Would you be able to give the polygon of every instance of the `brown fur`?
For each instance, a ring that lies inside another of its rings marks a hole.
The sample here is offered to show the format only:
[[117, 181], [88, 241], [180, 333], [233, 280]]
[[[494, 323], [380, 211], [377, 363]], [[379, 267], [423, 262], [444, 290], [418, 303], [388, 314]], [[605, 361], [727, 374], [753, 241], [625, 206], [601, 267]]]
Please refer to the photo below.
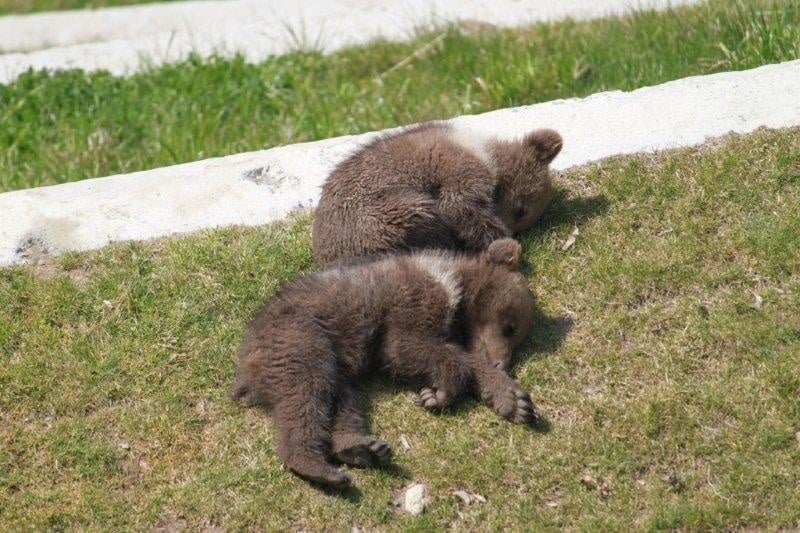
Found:
[[311, 480], [338, 487], [350, 485], [350, 477], [335, 467], [331, 461], [362, 467], [388, 464], [392, 450], [380, 439], [368, 436], [355, 385], [373, 368], [393, 378], [421, 386], [417, 402], [426, 409], [442, 409], [462, 394], [470, 391], [505, 418], [520, 423], [532, 422], [537, 416], [528, 393], [506, 374], [513, 349], [525, 338], [533, 319], [533, 298], [525, 278], [517, 271], [520, 247], [512, 238], [492, 243], [481, 256], [469, 257], [445, 251], [429, 251], [380, 259], [358, 265], [342, 266], [306, 275], [284, 286], [255, 316], [246, 333], [231, 395], [249, 405], [260, 405], [272, 411], [278, 428], [277, 453], [291, 470]]
[[458, 139], [468, 138], [467, 144], [475, 140], [474, 136], [445, 123], [428, 123], [399, 133], [381, 138], [358, 151], [335, 168], [324, 185], [313, 223], [313, 243], [315, 257], [320, 264], [327, 265], [339, 260], [409, 249], [440, 248], [483, 250], [494, 240], [530, 228], [553, 199], [548, 166], [562, 148], [562, 137], [553, 130], [535, 130], [516, 143], [480, 138], [477, 149], [459, 143]]

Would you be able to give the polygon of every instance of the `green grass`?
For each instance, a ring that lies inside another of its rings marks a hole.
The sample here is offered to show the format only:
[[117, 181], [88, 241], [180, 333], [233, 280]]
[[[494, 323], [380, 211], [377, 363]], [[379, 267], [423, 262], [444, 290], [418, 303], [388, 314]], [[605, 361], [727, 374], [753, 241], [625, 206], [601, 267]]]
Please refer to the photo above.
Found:
[[629, 90], [691, 75], [746, 68], [800, 57], [800, 11], [792, 1], [747, 0], [743, 3], [715, 0], [707, 4], [664, 12], [640, 12], [626, 18], [580, 22], [566, 21], [528, 28], [463, 35], [455, 29], [445, 30], [440, 44], [402, 68], [390, 70], [441, 33], [426, 33], [410, 43], [377, 43], [326, 56], [311, 52], [294, 53], [251, 66], [238, 59], [193, 60], [126, 78], [70, 72], [51, 77], [42, 73], [29, 73], [10, 85], [0, 87], [0, 191], [52, 184], [151, 168], [284, 144], [380, 129], [405, 123], [589, 94], [608, 89]]
[[0, 15], [29, 13], [33, 12], [78, 9], [94, 9], [106, 7], [149, 3], [159, 1], [157, 2], [174, 1], [172, 0], [0, 0]]
[[[509, 425], [472, 401], [440, 417], [414, 407], [411, 392], [382, 385], [371, 387], [372, 429], [398, 448], [395, 471], [355, 471], [359, 492], [342, 497], [320, 492], [282, 470], [274, 452], [274, 426], [263, 412], [235, 407], [225, 396], [233, 374], [236, 349], [249, 314], [284, 281], [312, 268], [308, 217], [262, 229], [229, 229], [157, 242], [118, 245], [93, 253], [72, 253], [39, 266], [0, 270], [0, 523], [3, 529], [145, 529], [153, 526], [244, 529], [303, 528], [472, 529], [715, 529], [800, 527], [800, 445], [795, 437], [800, 421], [800, 129], [759, 132], [697, 149], [612, 159], [570, 171], [558, 179], [562, 191], [540, 225], [521, 240], [544, 317], [537, 324], [514, 372], [529, 387], [551, 427], [545, 433]], [[415, 519], [396, 513], [388, 502], [411, 479], [429, 482], [432, 502], [424, 515]], [[451, 493], [459, 489], [480, 493], [489, 501], [465, 507]], [[581, 229], [576, 244], [564, 253], [559, 248], [576, 225]], [[400, 435], [407, 436], [412, 449], [400, 451]]]

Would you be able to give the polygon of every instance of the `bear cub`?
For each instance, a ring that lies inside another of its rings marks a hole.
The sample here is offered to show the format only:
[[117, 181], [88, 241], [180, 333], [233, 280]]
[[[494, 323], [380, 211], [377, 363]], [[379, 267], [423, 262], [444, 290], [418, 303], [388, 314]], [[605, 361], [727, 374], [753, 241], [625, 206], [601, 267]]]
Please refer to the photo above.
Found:
[[339, 164], [324, 183], [313, 221], [313, 249], [316, 260], [323, 266], [337, 261], [402, 250], [429, 248], [445, 248], [479, 251], [485, 249], [492, 241], [531, 228], [551, 201], [553, 193], [548, 166], [562, 149], [562, 138], [556, 131], [547, 129], [532, 131], [518, 141], [504, 141], [484, 137], [461, 126], [444, 122], [432, 122], [382, 137], [364, 147]]
[[506, 373], [514, 350], [525, 338], [533, 320], [534, 299], [524, 276], [518, 272], [520, 245], [511, 238], [494, 241], [481, 255], [468, 256], [450, 251], [423, 251], [318, 271], [284, 285], [255, 316], [246, 331], [230, 396], [248, 405], [257, 405], [272, 411], [277, 427], [277, 453], [288, 467], [297, 474], [316, 482], [340, 488], [351, 485], [351, 477], [337, 468], [334, 463], [360, 467], [388, 465], [392, 453], [388, 443], [368, 434], [356, 384], [371, 370], [383, 371], [389, 378], [419, 386], [418, 405], [433, 411], [449, 406], [463, 393], [474, 394], [501, 416], [517, 423], [532, 423], [538, 418], [529, 394]]

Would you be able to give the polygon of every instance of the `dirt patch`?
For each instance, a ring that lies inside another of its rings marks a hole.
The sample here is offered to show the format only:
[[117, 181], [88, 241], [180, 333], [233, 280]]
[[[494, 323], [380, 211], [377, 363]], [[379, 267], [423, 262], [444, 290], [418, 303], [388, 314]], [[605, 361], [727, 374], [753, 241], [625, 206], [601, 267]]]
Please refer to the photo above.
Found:
[[88, 286], [91, 275], [91, 269], [86, 265], [82, 264], [74, 268], [66, 268], [60, 264], [56, 257], [51, 256], [47, 256], [47, 258], [37, 264], [33, 271], [34, 275], [42, 279], [54, 279], [66, 277], [70, 279], [77, 288], [83, 289]]
[[27, 263], [36, 265], [47, 261], [52, 255], [45, 242], [41, 237], [31, 236], [23, 239], [15, 250], [15, 255], [22, 259]]
[[288, 182], [297, 183], [297, 178], [287, 173], [279, 167], [270, 165], [266, 165], [251, 169], [242, 173], [241, 177], [243, 180], [250, 181], [259, 186], [265, 187], [271, 192], [275, 192], [283, 188]]

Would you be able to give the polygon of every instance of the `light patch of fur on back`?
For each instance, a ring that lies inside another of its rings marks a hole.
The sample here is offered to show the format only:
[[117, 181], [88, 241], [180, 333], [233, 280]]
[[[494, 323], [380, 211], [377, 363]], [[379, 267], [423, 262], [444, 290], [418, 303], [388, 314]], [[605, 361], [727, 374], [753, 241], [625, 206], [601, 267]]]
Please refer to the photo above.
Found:
[[315, 272], [315, 274], [318, 278], [326, 281], [338, 279], [344, 275], [344, 270], [340, 267], [333, 267], [327, 269]]
[[490, 151], [490, 143], [492, 139], [472, 129], [453, 125], [450, 125], [444, 130], [447, 137], [450, 141], [476, 156], [482, 162], [487, 166], [493, 175], [497, 175], [497, 165]]
[[349, 266], [335, 266], [319, 271], [313, 273], [313, 276], [320, 280], [333, 283], [346, 280], [362, 287], [367, 287], [374, 279], [379, 278], [392, 269], [393, 265], [396, 261], [396, 258], [390, 257], [373, 262], [360, 264]]
[[449, 256], [445, 256], [441, 252], [431, 251], [424, 251], [417, 254], [414, 258], [415, 263], [423, 270], [427, 272], [436, 282], [440, 284], [447, 294], [449, 310], [446, 326], [449, 326], [455, 311], [462, 297], [462, 292], [458, 275]]

